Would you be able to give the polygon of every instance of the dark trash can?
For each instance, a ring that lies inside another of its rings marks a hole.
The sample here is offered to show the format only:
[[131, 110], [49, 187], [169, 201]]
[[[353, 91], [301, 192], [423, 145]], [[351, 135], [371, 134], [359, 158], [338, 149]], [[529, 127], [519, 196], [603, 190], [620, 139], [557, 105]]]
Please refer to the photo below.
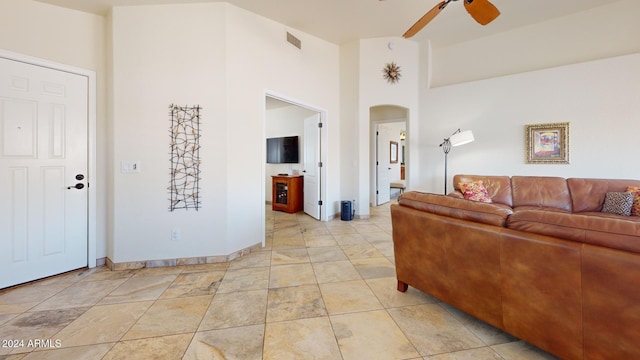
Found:
[[353, 201], [341, 201], [341, 220], [346, 221], [351, 221], [353, 218], [355, 213], [355, 209], [353, 209], [352, 202]]

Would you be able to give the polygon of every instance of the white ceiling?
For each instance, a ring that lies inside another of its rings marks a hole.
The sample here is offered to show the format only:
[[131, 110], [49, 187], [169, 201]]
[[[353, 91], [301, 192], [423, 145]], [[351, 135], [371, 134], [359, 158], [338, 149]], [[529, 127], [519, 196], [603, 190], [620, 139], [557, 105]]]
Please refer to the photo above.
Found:
[[[120, 6], [179, 3], [214, 2], [227, 2], [274, 20], [287, 26], [313, 35], [339, 45], [360, 38], [369, 38], [389, 36], [400, 36], [427, 11], [437, 4], [440, 0], [36, 0], [43, 2], [97, 14], [106, 14], [111, 7]], [[485, 36], [510, 29], [540, 22], [616, 2], [621, 0], [491, 0], [494, 5], [500, 9], [502, 14], [493, 22], [486, 26], [479, 25], [468, 15], [461, 2], [453, 2], [435, 19], [413, 39], [419, 40], [430, 39], [435, 47], [441, 46]]]

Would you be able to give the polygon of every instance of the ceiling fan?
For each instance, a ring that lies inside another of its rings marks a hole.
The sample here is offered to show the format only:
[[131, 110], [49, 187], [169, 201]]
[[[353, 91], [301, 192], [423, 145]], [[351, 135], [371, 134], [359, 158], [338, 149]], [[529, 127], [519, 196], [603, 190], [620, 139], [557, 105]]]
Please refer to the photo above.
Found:
[[[465, 9], [476, 21], [482, 25], [486, 25], [492, 21], [500, 15], [500, 11], [491, 3], [487, 0], [463, 0]], [[459, 1], [457, 0], [446, 0], [441, 2], [431, 9], [408, 30], [407, 30], [403, 36], [405, 38], [409, 38], [415, 35], [431, 21], [452, 1]]]

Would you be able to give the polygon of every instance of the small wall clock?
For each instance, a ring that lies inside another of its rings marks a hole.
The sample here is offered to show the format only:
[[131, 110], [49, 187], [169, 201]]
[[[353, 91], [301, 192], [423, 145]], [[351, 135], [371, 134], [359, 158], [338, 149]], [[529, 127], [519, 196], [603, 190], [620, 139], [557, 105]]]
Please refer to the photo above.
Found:
[[398, 66], [395, 62], [391, 62], [386, 64], [382, 71], [383, 71], [383, 78], [388, 82], [392, 84], [398, 83], [401, 77], [401, 73], [400, 66]]

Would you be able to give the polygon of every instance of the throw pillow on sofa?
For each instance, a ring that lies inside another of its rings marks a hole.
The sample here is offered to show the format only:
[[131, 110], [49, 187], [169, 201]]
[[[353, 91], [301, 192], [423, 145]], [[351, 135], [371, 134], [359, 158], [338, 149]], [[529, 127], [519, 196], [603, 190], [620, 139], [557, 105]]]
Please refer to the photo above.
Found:
[[459, 183], [460, 188], [463, 194], [464, 198], [469, 200], [488, 203], [492, 203], [491, 197], [489, 195], [484, 185], [482, 180], [465, 183]]
[[603, 205], [602, 212], [610, 213], [627, 216], [631, 215], [631, 209], [633, 205], [634, 195], [633, 193], [625, 192], [610, 192], [605, 195], [605, 200]]
[[631, 215], [638, 216], [640, 216], [640, 187], [635, 187], [631, 186], [626, 189], [626, 192], [632, 193], [634, 194], [633, 207], [632, 205]]

